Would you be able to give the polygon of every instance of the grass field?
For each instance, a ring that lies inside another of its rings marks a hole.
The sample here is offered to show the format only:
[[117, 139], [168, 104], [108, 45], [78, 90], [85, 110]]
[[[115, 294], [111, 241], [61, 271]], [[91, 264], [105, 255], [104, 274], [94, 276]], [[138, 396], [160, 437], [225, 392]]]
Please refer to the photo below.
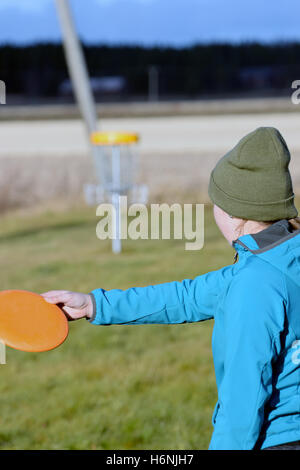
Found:
[[[7, 348], [7, 364], [0, 366], [0, 449], [207, 449], [212, 431], [211, 416], [216, 399], [216, 391], [211, 350], [212, 321], [186, 325], [92, 326], [86, 320], [70, 323], [70, 334], [65, 343], [56, 350], [44, 353], [25, 353]], [[97, 220], [94, 209], [81, 208], [58, 212], [46, 211], [30, 215], [14, 214], [2, 216], [0, 230], [1, 289], [25, 289], [37, 292], [60, 288], [88, 292], [95, 288], [124, 288], [190, 278], [232, 263], [234, 253], [213, 222], [212, 207], [207, 205], [205, 209], [205, 247], [198, 252], [184, 251], [184, 241], [125, 241], [122, 256], [112, 255], [110, 243], [96, 239], [95, 231]]]

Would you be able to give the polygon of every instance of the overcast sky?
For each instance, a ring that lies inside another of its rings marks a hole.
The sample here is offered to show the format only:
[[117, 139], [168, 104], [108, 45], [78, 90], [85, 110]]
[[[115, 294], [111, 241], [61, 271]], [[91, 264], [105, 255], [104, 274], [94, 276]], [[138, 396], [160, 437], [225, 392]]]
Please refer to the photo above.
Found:
[[[198, 42], [225, 41], [236, 42], [248, 40], [273, 41], [292, 40], [300, 40], [300, 0], [70, 0], [79, 34], [84, 41], [89, 43], [167, 45], [182, 46]], [[59, 41], [61, 37], [53, 0], [0, 0], [0, 43], [30, 43], [38, 41]]]

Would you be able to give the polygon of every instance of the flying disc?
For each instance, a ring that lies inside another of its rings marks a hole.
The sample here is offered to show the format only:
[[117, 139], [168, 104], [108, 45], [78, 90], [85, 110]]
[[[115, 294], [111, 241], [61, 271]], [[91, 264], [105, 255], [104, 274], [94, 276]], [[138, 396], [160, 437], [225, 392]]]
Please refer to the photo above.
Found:
[[58, 306], [48, 303], [42, 296], [28, 291], [20, 290], [7, 290], [0, 292], [0, 340], [6, 345], [12, 348], [24, 351], [35, 352], [47, 351], [53, 349], [62, 344], [68, 334], [68, 322], [66, 317]]

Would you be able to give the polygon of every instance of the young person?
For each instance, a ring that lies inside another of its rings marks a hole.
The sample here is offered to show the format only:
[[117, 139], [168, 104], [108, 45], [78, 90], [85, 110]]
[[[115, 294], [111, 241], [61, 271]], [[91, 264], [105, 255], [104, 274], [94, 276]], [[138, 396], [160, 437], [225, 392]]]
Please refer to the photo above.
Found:
[[235, 261], [232, 265], [186, 280], [124, 290], [110, 290], [96, 289], [89, 294], [84, 294], [65, 291], [51, 291], [42, 295], [48, 302], [62, 304], [64, 312], [72, 319], [86, 318], [94, 325], [127, 324], [125, 325], [197, 322], [214, 318], [214, 326], [212, 347], [218, 394], [218, 400], [212, 418], [214, 429], [209, 449], [236, 449], [299, 448], [300, 430], [300, 228], [289, 169], [290, 155], [287, 145], [277, 129], [270, 127], [262, 127], [247, 135], [228, 153], [218, 162], [211, 175], [209, 187], [209, 195], [214, 205], [215, 220], [223, 235], [236, 251]]

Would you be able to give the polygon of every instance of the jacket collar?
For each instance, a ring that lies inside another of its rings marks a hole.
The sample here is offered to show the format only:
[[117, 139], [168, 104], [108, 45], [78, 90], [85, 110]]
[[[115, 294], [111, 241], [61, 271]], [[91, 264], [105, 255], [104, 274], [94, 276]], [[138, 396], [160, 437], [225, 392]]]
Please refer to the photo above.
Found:
[[244, 235], [240, 237], [232, 242], [232, 246], [238, 251], [248, 250], [253, 253], [261, 253], [270, 249], [299, 234], [300, 230], [293, 230], [287, 219], [281, 219], [260, 232], [254, 234], [250, 234]]

